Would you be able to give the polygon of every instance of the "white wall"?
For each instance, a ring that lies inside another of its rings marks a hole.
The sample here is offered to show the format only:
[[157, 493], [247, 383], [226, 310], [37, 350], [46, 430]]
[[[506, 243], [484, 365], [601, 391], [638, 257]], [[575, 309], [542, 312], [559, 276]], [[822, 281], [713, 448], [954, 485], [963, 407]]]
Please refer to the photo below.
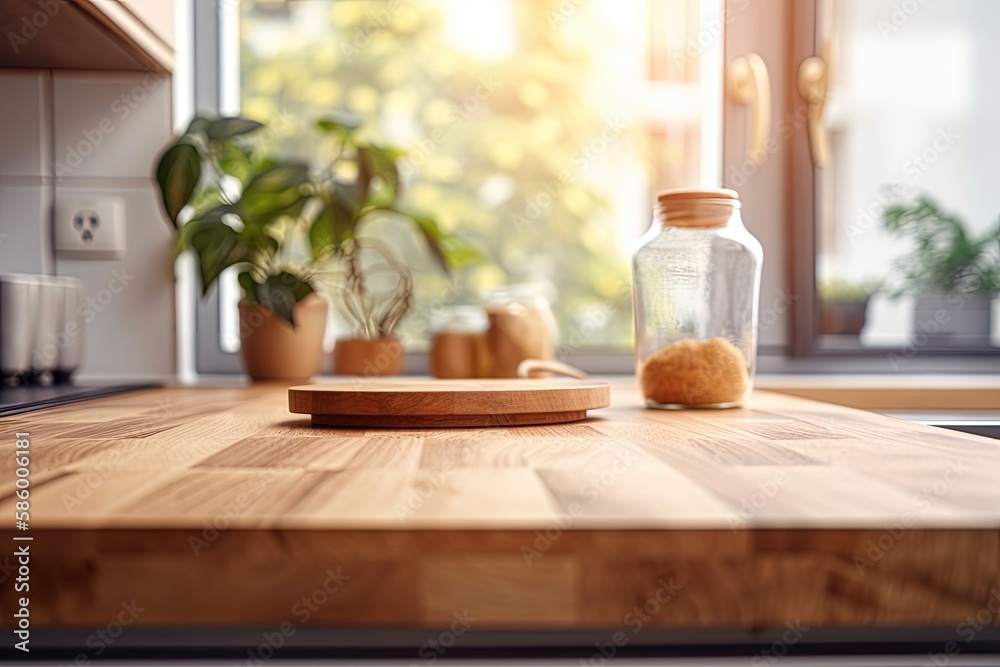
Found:
[[53, 195], [53, 182], [51, 166], [51, 109], [49, 75], [45, 72], [11, 70], [0, 74], [0, 99], [2, 103], [0, 115], [0, 272], [49, 273], [53, 268], [49, 226], [43, 223], [48, 217]]
[[[77, 378], [162, 378], [175, 374], [175, 337], [171, 233], [161, 214], [153, 174], [154, 159], [171, 134], [170, 77], [133, 73], [32, 72], [0, 70], [0, 98], [4, 108], [0, 121], [0, 235], [0, 272], [53, 273], [81, 278], [87, 299], [84, 361]], [[53, 253], [53, 205], [66, 199], [116, 196], [124, 200], [125, 254], [120, 260], [67, 259]]]

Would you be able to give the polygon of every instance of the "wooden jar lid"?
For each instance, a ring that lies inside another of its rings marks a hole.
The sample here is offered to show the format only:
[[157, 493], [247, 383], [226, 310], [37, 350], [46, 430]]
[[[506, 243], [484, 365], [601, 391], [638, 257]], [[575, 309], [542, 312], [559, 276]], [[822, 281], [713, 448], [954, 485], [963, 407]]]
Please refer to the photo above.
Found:
[[738, 195], [734, 190], [722, 188], [716, 189], [679, 189], [669, 190], [659, 193], [657, 197], [657, 214], [665, 226], [696, 228], [713, 228], [725, 226], [734, 212], [740, 205]]

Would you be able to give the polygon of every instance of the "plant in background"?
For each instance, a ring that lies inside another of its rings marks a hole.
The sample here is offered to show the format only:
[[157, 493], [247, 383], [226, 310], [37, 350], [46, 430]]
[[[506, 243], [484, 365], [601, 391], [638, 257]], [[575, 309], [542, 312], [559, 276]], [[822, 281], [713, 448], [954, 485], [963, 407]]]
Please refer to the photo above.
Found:
[[1000, 290], [1000, 222], [980, 236], [974, 236], [958, 216], [943, 210], [927, 195], [921, 195], [913, 201], [896, 203], [886, 208], [882, 219], [884, 228], [897, 235], [911, 239], [914, 245], [910, 253], [899, 259], [895, 264], [900, 280], [895, 294], [918, 294], [932, 292], [952, 292], [965, 293], [981, 291], [993, 292]]
[[[203, 295], [227, 268], [239, 266], [238, 278], [246, 301], [267, 307], [293, 324], [293, 307], [323, 285], [330, 287], [359, 336], [369, 338], [389, 335], [412, 305], [412, 280], [406, 266], [397, 261], [388, 245], [374, 239], [363, 239], [358, 235], [360, 224], [378, 215], [412, 220], [442, 268], [476, 258], [477, 253], [442, 231], [432, 218], [406, 212], [395, 206], [400, 188], [396, 150], [357, 139], [357, 121], [344, 115], [318, 121], [317, 130], [334, 140], [334, 157], [314, 176], [305, 162], [278, 159], [265, 151], [255, 139], [265, 125], [242, 117], [196, 118], [162, 155], [155, 171], [166, 213], [178, 231], [177, 251], [192, 250], [197, 255]], [[387, 291], [373, 293], [365, 277], [391, 273], [396, 277]], [[381, 259], [372, 263], [366, 256], [373, 253]]]
[[[511, 52], [484, 60], [473, 56], [450, 33], [451, 1], [401, 2], [392, 21], [383, 21], [377, 39], [345, 58], [337, 40], [349, 40], [381, 16], [387, 2], [284, 3], [280, 19], [261, 2], [240, 2], [241, 102], [254, 117], [291, 116], [318, 118], [328, 109], [350, 104], [363, 111], [364, 129], [387, 133], [404, 128], [413, 152], [399, 163], [407, 182], [402, 201], [432, 213], [445, 230], [457, 229], [486, 252], [489, 260], [454, 272], [469, 289], [463, 296], [510, 282], [552, 281], [560, 297], [551, 304], [562, 331], [576, 331], [591, 313], [608, 308], [613, 315], [602, 320], [581, 344], [586, 347], [627, 349], [633, 342], [627, 232], [618, 224], [631, 209], [613, 204], [622, 196], [610, 175], [617, 171], [650, 167], [649, 181], [664, 188], [688, 171], [692, 162], [678, 144], [664, 151], [642, 123], [628, 123], [621, 129], [607, 124], [630, 105], [620, 91], [631, 90], [628, 76], [603, 73], [601, 45], [626, 44], [631, 38], [625, 29], [608, 30], [601, 3], [576, 2], [572, 20], [551, 21], [570, 5], [562, 0], [521, 0], [503, 4], [511, 16], [512, 26], [484, 26], [494, 38], [512, 29]], [[427, 308], [447, 285], [412, 244], [393, 246], [413, 271], [418, 309]], [[307, 124], [289, 123], [281, 131], [282, 138], [301, 151], [312, 150], [316, 139]], [[596, 101], [591, 93], [617, 81], [624, 86]], [[607, 129], [607, 149], [599, 156], [589, 148]], [[419, 336], [418, 318], [409, 318], [398, 331]]]
[[309, 168], [305, 163], [278, 159], [262, 151], [255, 137], [264, 126], [259, 122], [237, 117], [206, 118], [197, 116], [160, 158], [155, 172], [166, 214], [178, 230], [176, 251], [192, 250], [197, 256], [203, 296], [227, 268], [240, 267], [239, 280], [246, 301], [268, 307], [279, 316], [293, 323], [294, 305], [314, 292], [314, 262], [302, 262], [292, 251], [297, 228], [310, 226], [304, 214], [310, 198]]
[[856, 336], [865, 328], [869, 298], [881, 287], [877, 281], [854, 282], [841, 279], [819, 282], [818, 289], [820, 300], [820, 332], [825, 335]]
[[818, 283], [818, 289], [821, 300], [825, 302], [865, 302], [881, 287], [877, 281], [870, 281], [854, 282], [842, 279], [834, 279]]
[[424, 240], [437, 265], [444, 271], [480, 259], [479, 253], [456, 237], [445, 233], [433, 218], [405, 210], [398, 203], [401, 187], [398, 160], [402, 155], [399, 150], [362, 140], [357, 131], [361, 121], [344, 113], [319, 120], [316, 127], [328, 139], [329, 160], [314, 180], [314, 194], [321, 207], [308, 234], [313, 260], [329, 266], [320, 274], [340, 307], [339, 312], [350, 323], [355, 339], [374, 340], [391, 336], [402, 318], [413, 306], [413, 279], [406, 264], [398, 260], [389, 245], [361, 232], [368, 223], [381, 218], [393, 218], [411, 223]]

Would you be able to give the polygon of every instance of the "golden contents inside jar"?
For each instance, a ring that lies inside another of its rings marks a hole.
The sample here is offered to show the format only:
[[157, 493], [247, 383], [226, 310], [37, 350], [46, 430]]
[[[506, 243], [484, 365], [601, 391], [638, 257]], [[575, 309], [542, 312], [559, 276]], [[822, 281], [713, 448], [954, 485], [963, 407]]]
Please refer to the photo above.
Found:
[[647, 357], [640, 368], [640, 383], [645, 398], [660, 405], [669, 406], [717, 406], [742, 403], [750, 386], [750, 377], [746, 359], [739, 349], [724, 338], [716, 337], [706, 340], [683, 340], [670, 344]]

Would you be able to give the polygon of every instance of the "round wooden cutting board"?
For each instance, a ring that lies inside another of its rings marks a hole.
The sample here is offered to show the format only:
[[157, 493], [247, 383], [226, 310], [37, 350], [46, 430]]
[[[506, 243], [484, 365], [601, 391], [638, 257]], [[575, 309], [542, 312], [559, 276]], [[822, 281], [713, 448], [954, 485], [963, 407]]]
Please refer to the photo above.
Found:
[[585, 419], [588, 411], [610, 405], [610, 389], [607, 383], [582, 380], [540, 379], [478, 380], [392, 379], [369, 379], [293, 387], [288, 389], [290, 412], [312, 415], [312, 425], [354, 427], [480, 427], [561, 423]]

